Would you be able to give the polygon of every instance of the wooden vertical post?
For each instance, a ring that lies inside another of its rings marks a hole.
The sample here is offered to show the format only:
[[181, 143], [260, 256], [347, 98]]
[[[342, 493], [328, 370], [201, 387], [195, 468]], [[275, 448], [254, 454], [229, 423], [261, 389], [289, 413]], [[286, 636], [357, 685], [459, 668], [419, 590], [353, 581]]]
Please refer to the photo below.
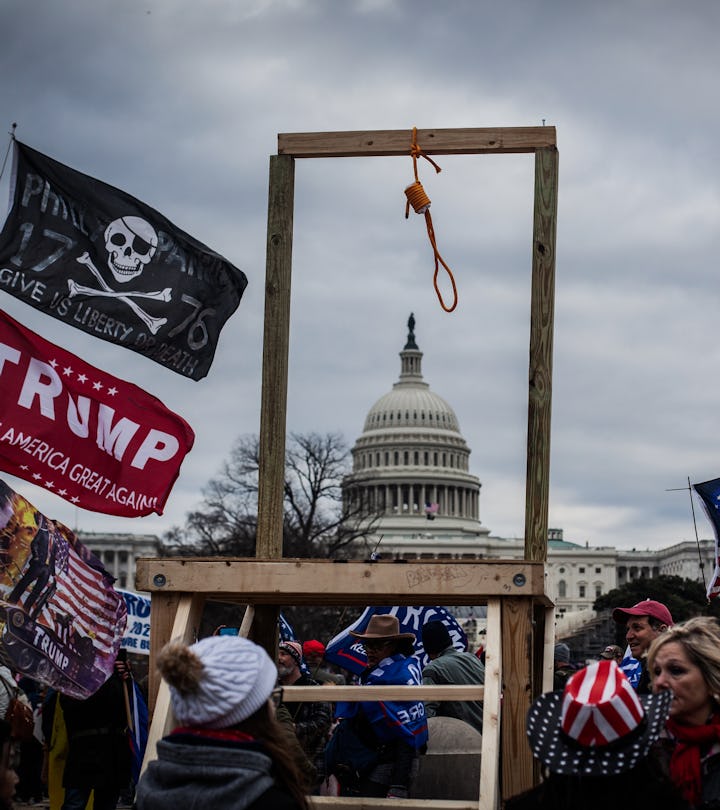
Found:
[[558, 151], [554, 148], [541, 148], [536, 151], [532, 267], [527, 454], [525, 536], [525, 560], [545, 561], [547, 557], [551, 404], [552, 394], [552, 365], [554, 313], [555, 259], [558, 187]]
[[[204, 594], [196, 593], [176, 593], [177, 604], [170, 632], [170, 638], [179, 640], [187, 644], [192, 644], [196, 640], [200, 621], [205, 600]], [[157, 691], [155, 703], [155, 709], [153, 713], [142, 768], [144, 772], [148, 762], [157, 758], [157, 742], [172, 729], [173, 719], [170, 702], [170, 691], [167, 683], [162, 680]], [[156, 658], [150, 659], [154, 662]]]
[[534, 642], [532, 621], [533, 605], [531, 598], [511, 597], [502, 600], [502, 666], [503, 684], [501, 774], [502, 796], [504, 800], [533, 786], [534, 770], [532, 753], [528, 745], [525, 730], [526, 715], [532, 700], [532, 665]]
[[541, 693], [553, 690], [554, 670], [555, 623], [555, 607], [549, 607], [545, 608], [539, 607], [545, 612], [544, 626], [543, 663]]
[[[151, 600], [150, 640], [150, 661], [154, 663], [160, 650], [170, 639], [180, 598], [180, 594], [176, 592], [153, 592]], [[156, 700], [161, 679], [154, 666], [150, 666], [148, 674], [148, 706], [150, 714], [154, 713]]]
[[284, 486], [290, 305], [294, 197], [294, 158], [285, 156], [271, 156], [270, 163], [265, 296], [265, 307], [259, 460], [258, 516], [256, 548], [256, 557], [277, 558], [282, 557], [283, 521], [283, 490]]
[[498, 781], [499, 767], [501, 716], [501, 692], [503, 657], [503, 647], [501, 629], [501, 614], [500, 599], [495, 598], [488, 601], [487, 610], [487, 629], [485, 687], [483, 710], [483, 726], [480, 771], [479, 801], [478, 806], [479, 810], [497, 810], [499, 799]]
[[[283, 551], [283, 517], [290, 307], [294, 197], [294, 159], [289, 156], [270, 156], [265, 296], [265, 308], [259, 463], [258, 516], [255, 557], [280, 559]], [[249, 638], [264, 647], [274, 661], [276, 655], [278, 608], [274, 606], [257, 606]]]

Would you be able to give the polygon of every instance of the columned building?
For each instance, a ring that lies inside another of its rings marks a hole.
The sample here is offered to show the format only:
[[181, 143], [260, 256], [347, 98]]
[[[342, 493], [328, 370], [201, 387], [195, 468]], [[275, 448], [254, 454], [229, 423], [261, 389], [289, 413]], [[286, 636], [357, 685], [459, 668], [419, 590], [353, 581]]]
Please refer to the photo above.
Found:
[[141, 557], [158, 557], [159, 541], [156, 535], [141, 535], [113, 533], [97, 533], [78, 531], [77, 535], [79, 540], [102, 562], [106, 570], [116, 579], [115, 586], [119, 588], [135, 591], [136, 560]]
[[[344, 498], [363, 504], [378, 517], [368, 541], [382, 559], [518, 559], [524, 556], [523, 538], [503, 538], [492, 535], [480, 522], [480, 480], [469, 471], [470, 449], [462, 435], [456, 415], [447, 401], [431, 390], [422, 373], [422, 355], [415, 338], [415, 319], [409, 316], [407, 341], [401, 352], [399, 381], [369, 409], [362, 432], [352, 448], [353, 469], [343, 482]], [[547, 560], [550, 592], [559, 615], [591, 610], [596, 597], [637, 578], [672, 574], [701, 581], [711, 576], [714, 569], [714, 541], [682, 542], [661, 550], [625, 550], [612, 547], [594, 547], [565, 540], [562, 529], [549, 529]]]

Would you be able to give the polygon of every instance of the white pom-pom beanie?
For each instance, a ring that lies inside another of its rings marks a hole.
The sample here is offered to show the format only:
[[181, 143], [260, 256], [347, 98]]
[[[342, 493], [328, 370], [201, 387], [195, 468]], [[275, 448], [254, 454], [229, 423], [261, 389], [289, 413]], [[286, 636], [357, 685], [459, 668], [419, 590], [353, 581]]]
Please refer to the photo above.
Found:
[[229, 636], [210, 636], [199, 641], [188, 648], [201, 660], [203, 666], [198, 689], [191, 693], [183, 694], [170, 685], [172, 707], [179, 726], [201, 726], [218, 729], [230, 727], [250, 717], [267, 701], [276, 683], [277, 677], [277, 668], [263, 648], [245, 638]]

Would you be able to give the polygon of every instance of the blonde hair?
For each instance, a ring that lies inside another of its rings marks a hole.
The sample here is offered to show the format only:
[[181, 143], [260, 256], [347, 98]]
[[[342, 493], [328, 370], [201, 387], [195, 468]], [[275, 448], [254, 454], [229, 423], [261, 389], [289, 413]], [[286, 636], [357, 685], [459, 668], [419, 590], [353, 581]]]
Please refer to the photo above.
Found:
[[652, 679], [655, 660], [659, 650], [669, 643], [677, 643], [681, 645], [691, 662], [699, 668], [706, 684], [716, 702], [720, 701], [720, 622], [712, 617], [696, 617], [672, 626], [658, 636], [652, 643], [648, 652], [647, 663], [648, 671]]

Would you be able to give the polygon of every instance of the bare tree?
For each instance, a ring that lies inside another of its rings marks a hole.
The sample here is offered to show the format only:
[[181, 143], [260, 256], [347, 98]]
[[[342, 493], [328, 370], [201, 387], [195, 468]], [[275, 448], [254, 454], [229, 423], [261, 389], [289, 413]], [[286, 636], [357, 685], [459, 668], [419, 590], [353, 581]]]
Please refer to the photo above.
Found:
[[[287, 442], [284, 493], [283, 554], [287, 557], [323, 558], [348, 556], [357, 551], [374, 524], [374, 516], [356, 504], [342, 502], [341, 481], [350, 469], [350, 454], [342, 436], [336, 433], [320, 434], [293, 434]], [[236, 556], [252, 556], [255, 550], [259, 464], [259, 441], [257, 436], [244, 436], [237, 440], [219, 475], [208, 483], [203, 492], [204, 498], [200, 508], [188, 514], [184, 528], [175, 527], [164, 536], [164, 553]]]

